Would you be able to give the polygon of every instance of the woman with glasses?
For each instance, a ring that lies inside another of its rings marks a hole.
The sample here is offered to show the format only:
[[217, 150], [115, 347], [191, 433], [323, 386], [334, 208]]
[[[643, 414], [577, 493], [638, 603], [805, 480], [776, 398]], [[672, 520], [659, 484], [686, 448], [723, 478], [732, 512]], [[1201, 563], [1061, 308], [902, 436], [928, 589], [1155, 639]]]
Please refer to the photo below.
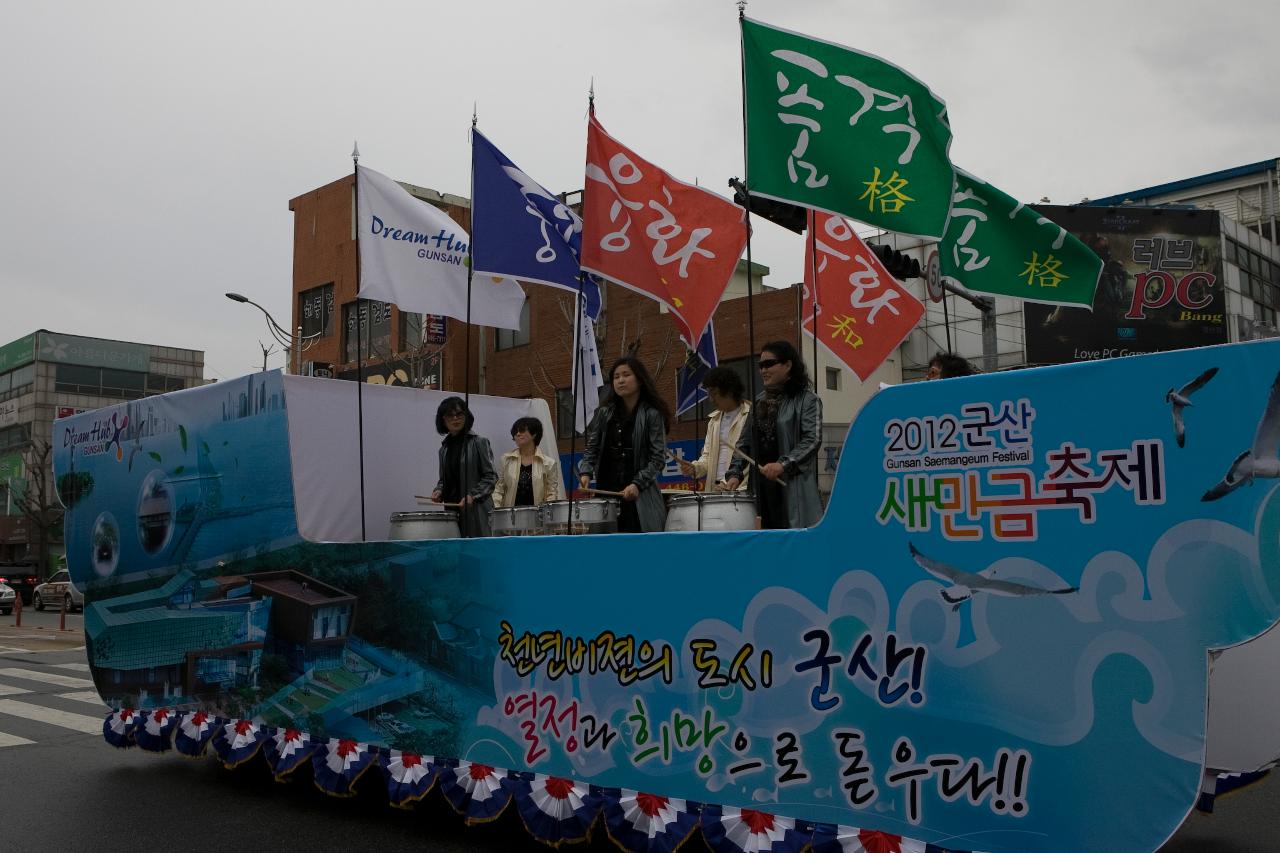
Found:
[[670, 419], [668, 407], [657, 392], [647, 369], [636, 357], [622, 357], [609, 370], [609, 388], [586, 431], [586, 448], [578, 467], [582, 489], [588, 488], [593, 475], [599, 489], [621, 492], [622, 501], [618, 524], [618, 532], [642, 532], [663, 531], [666, 519], [666, 508], [656, 480], [666, 463], [666, 435]]
[[436, 415], [436, 429], [444, 437], [439, 452], [439, 481], [432, 495], [433, 502], [459, 505], [459, 526], [462, 537], [480, 537], [490, 535], [489, 514], [492, 507], [491, 495], [497, 478], [493, 465], [491, 448], [488, 439], [470, 432], [475, 419], [462, 398], [453, 395], [441, 402]]
[[540, 420], [534, 417], [521, 417], [512, 424], [511, 433], [516, 448], [504, 454], [499, 461], [497, 482], [493, 492], [494, 505], [501, 507], [538, 506], [545, 502], [561, 499], [559, 469], [555, 461], [539, 451], [539, 445], [543, 435], [543, 427]]
[[[821, 440], [822, 406], [818, 395], [811, 390], [806, 368], [800, 355], [790, 342], [779, 340], [763, 345], [758, 364], [764, 386], [753, 407], [748, 425], [741, 432], [737, 448], [757, 462], [756, 495], [762, 527], [767, 529], [810, 527], [817, 523], [822, 513], [817, 483], [817, 458]], [[726, 488], [735, 489], [743, 479], [746, 461], [737, 454], [725, 474]]]

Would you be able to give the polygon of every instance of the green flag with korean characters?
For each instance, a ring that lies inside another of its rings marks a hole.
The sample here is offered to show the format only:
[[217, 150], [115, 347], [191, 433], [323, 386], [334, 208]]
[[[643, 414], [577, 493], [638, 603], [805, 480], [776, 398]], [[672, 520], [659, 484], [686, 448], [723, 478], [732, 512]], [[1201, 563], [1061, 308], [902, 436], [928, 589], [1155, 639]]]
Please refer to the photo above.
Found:
[[963, 170], [957, 169], [950, 221], [940, 245], [939, 257], [941, 278], [979, 293], [1014, 297], [1034, 302], [1091, 307], [1103, 264], [1102, 259], [1085, 244], [1051, 220]]
[[946, 226], [955, 171], [948, 157], [951, 135], [944, 102], [914, 76], [879, 57], [743, 18], [741, 22], [747, 145], [747, 181], [752, 194], [836, 214], [900, 233], [940, 239]]

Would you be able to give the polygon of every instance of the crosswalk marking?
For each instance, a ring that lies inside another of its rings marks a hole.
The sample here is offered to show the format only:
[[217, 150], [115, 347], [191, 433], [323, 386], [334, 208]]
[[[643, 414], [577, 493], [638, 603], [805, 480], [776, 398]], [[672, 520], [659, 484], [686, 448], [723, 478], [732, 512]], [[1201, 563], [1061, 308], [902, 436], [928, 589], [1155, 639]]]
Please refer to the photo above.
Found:
[[60, 668], [85, 672], [90, 671], [90, 665], [87, 663], [61, 663], [51, 664], [51, 666]]
[[28, 689], [16, 687], [10, 685], [0, 684], [0, 696], [24, 694], [30, 692]]
[[77, 701], [86, 703], [104, 708], [107, 707], [95, 689], [87, 691], [58, 694], [59, 698]]
[[6, 714], [89, 734], [101, 734], [103, 729], [103, 720], [98, 717], [92, 717], [44, 707], [10, 699], [0, 699], [0, 714]]
[[24, 738], [0, 732], [0, 748], [13, 746], [28, 745], [34, 742]]
[[12, 677], [26, 680], [42, 682], [64, 687], [75, 688], [85, 688], [93, 686], [93, 681], [86, 679], [76, 678], [53, 673], [42, 672], [35, 670], [16, 668], [0, 669], [0, 676]]

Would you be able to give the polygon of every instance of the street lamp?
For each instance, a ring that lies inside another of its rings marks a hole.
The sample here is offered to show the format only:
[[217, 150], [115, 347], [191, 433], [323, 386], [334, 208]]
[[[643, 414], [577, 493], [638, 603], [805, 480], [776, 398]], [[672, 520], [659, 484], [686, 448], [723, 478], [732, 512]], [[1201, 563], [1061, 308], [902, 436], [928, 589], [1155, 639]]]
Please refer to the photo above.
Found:
[[301, 374], [301, 354], [313, 344], [322, 335], [323, 331], [307, 336], [302, 335], [302, 326], [298, 327], [296, 334], [292, 334], [279, 325], [272, 315], [261, 305], [238, 293], [228, 292], [224, 295], [232, 301], [249, 304], [259, 309], [266, 318], [268, 329], [272, 336], [281, 346], [292, 350], [294, 354], [294, 375]]

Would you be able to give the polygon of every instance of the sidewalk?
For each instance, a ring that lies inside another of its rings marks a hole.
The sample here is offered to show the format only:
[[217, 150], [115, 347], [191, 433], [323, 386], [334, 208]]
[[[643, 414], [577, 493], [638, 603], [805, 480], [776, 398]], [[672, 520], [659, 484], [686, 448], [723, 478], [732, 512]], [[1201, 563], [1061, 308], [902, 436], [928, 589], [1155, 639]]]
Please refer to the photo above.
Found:
[[0, 649], [21, 649], [27, 651], [61, 651], [84, 647], [84, 630], [71, 630], [61, 631], [54, 628], [24, 625], [19, 628], [13, 626], [12, 617], [0, 617]]

